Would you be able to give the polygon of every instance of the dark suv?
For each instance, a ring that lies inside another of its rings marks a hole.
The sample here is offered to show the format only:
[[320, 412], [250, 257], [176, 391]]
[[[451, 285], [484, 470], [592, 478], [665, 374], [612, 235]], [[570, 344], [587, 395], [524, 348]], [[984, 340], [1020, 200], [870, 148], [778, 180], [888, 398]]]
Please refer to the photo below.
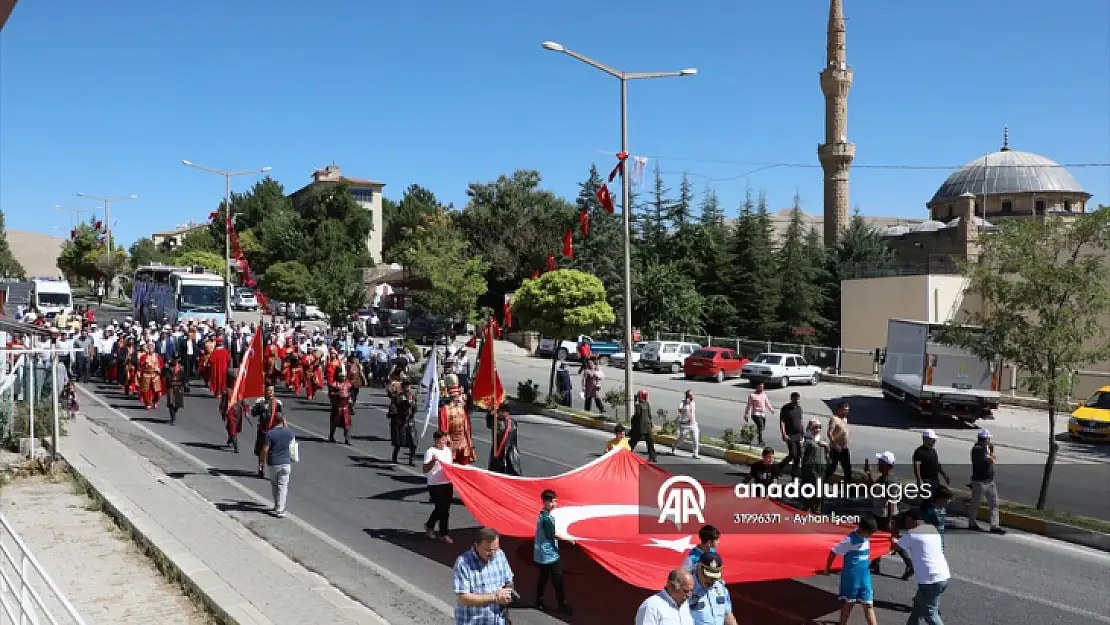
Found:
[[380, 324], [385, 336], [403, 336], [407, 331], [410, 323], [410, 319], [407, 311], [395, 309], [382, 309], [378, 315]]
[[454, 340], [456, 333], [453, 324], [429, 315], [422, 315], [413, 318], [405, 335], [421, 344], [428, 345], [443, 344]]

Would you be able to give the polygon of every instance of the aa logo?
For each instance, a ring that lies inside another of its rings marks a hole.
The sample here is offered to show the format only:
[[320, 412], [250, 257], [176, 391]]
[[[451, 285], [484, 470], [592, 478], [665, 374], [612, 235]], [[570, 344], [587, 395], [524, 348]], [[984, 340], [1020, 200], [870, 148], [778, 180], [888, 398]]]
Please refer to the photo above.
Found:
[[660, 513], [658, 522], [662, 524], [668, 520], [672, 521], [678, 529], [696, 519], [699, 524], [705, 524], [703, 513], [706, 503], [706, 497], [703, 487], [693, 478], [686, 476], [672, 476], [661, 485], [658, 491], [658, 506]]

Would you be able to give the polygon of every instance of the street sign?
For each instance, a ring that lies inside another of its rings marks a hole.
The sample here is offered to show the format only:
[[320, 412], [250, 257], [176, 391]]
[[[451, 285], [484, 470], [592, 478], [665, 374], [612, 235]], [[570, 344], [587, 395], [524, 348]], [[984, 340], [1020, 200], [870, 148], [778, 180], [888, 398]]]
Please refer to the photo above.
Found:
[[795, 335], [811, 335], [815, 334], [815, 328], [809, 327], [794, 327], [791, 332]]

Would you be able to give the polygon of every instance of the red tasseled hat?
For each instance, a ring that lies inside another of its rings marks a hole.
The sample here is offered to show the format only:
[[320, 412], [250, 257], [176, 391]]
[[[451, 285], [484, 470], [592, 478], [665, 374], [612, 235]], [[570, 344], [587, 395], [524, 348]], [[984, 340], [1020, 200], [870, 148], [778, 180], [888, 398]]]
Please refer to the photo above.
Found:
[[462, 390], [461, 386], [451, 386], [448, 390], [448, 394], [452, 396], [458, 395], [462, 394]]
[[218, 337], [215, 339], [215, 343], [218, 345], [224, 344], [223, 343], [224, 341], [222, 337]]

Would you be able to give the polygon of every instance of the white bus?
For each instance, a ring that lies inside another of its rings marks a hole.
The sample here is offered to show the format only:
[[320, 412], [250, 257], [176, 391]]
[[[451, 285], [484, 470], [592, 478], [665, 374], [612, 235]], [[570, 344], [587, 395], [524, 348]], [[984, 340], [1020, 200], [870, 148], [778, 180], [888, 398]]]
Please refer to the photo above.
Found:
[[39, 314], [51, 318], [63, 311], [71, 312], [73, 308], [72, 293], [68, 280], [35, 279], [32, 283], [30, 298], [31, 304]]
[[172, 267], [159, 265], [140, 268], [136, 271], [132, 302], [133, 314], [137, 321], [145, 325], [153, 322], [157, 324], [176, 323], [187, 320], [212, 321], [221, 326], [227, 323], [228, 292], [224, 278], [207, 272], [201, 267]]

